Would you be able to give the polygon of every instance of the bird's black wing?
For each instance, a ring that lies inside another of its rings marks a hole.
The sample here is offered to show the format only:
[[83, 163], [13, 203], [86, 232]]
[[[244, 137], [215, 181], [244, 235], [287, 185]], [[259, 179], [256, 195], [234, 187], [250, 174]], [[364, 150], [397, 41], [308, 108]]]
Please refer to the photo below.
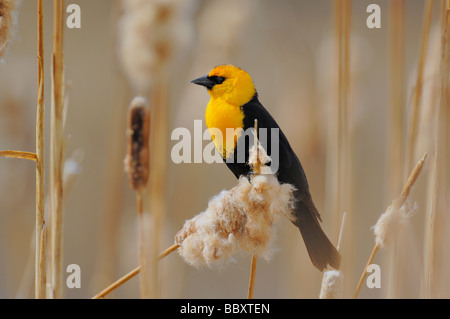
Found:
[[298, 157], [292, 149], [286, 137], [277, 123], [259, 101], [256, 93], [254, 98], [248, 103], [243, 106], [244, 118], [244, 129], [254, 126], [255, 119], [258, 120], [259, 136], [261, 133], [260, 128], [266, 128], [268, 135], [268, 141], [265, 148], [268, 155], [271, 156], [271, 128], [279, 128], [279, 165], [277, 175], [278, 180], [282, 183], [288, 183], [295, 186], [296, 190], [294, 194], [296, 200], [295, 211], [294, 209], [295, 218], [293, 222], [299, 229], [301, 233], [312, 262], [316, 267], [322, 271], [329, 265], [336, 269], [340, 268], [340, 255], [321, 228], [320, 223], [321, 219], [311, 197], [306, 176]]
[[[254, 127], [254, 122], [257, 118], [259, 131], [263, 128], [267, 129], [267, 136], [268, 136], [266, 145], [263, 145], [268, 155], [273, 157], [272, 150], [272, 143], [278, 141], [272, 141], [272, 129], [274, 128], [279, 130], [278, 150], [279, 154], [278, 159], [279, 161], [277, 174], [278, 180], [282, 183], [286, 183], [294, 185], [297, 189], [296, 196], [297, 201], [305, 200], [309, 200], [310, 196], [308, 182], [302, 166], [297, 156], [290, 145], [285, 135], [275, 120], [259, 101], [256, 94], [253, 99], [242, 107], [244, 112], [244, 130], [250, 127]], [[314, 214], [318, 219], [321, 219], [316, 209]]]

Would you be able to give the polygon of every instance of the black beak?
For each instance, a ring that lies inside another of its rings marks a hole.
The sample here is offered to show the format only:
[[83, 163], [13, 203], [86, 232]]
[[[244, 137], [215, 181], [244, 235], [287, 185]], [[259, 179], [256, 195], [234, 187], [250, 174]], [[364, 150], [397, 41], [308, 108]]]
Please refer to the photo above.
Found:
[[206, 75], [201, 77], [200, 77], [191, 81], [191, 83], [192, 83], [203, 86], [210, 90], [216, 85], [216, 83], [210, 79], [208, 75]]

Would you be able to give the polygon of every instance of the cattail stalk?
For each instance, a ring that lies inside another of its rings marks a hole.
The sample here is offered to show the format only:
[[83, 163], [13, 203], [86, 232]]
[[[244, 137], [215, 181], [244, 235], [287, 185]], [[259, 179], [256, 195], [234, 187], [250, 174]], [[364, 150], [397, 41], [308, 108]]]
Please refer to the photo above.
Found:
[[42, 299], [46, 297], [46, 264], [45, 221], [45, 173], [45, 137], [44, 116], [45, 112], [44, 91], [44, 50], [43, 27], [43, 0], [38, 0], [37, 25], [38, 53], [38, 90], [37, 105], [36, 128], [36, 153], [37, 157], [36, 170], [36, 229], [35, 234], [36, 238], [35, 269], [35, 294], [36, 298]]
[[350, 77], [350, 42], [351, 0], [340, 0], [342, 3], [341, 21], [342, 25], [340, 30], [339, 39], [339, 69], [338, 114], [338, 146], [340, 162], [338, 168], [340, 172], [338, 184], [342, 190], [340, 194], [339, 216], [347, 209], [350, 204], [350, 178], [349, 171], [351, 155], [350, 153], [349, 132], [348, 117], [349, 119], [349, 99]]
[[[404, 165], [405, 176], [410, 170], [409, 163], [404, 164], [404, 130], [405, 126], [404, 97], [404, 6], [404, 0], [392, 0], [390, 3], [390, 9], [392, 13], [392, 20], [390, 24], [390, 48], [391, 90], [390, 95], [391, 99], [390, 114], [390, 131], [388, 143], [389, 165], [388, 182], [389, 180], [387, 197], [390, 198], [399, 192], [402, 184], [402, 165]], [[397, 265], [396, 261], [398, 248], [396, 244], [390, 252], [389, 263], [389, 273], [392, 278], [396, 278]], [[389, 280], [389, 285], [388, 294], [392, 295], [394, 291], [394, 280]]]
[[[384, 214], [382, 214], [375, 227], [376, 238], [375, 243], [367, 263], [364, 269], [357, 286], [354, 296], [355, 300], [358, 296], [367, 275], [367, 268], [373, 261], [379, 249], [385, 246], [388, 240], [388, 236], [393, 236], [394, 234], [387, 233], [392, 225], [393, 221], [392, 214], [399, 214], [399, 210], [405, 203], [409, 195], [411, 190], [418, 178], [423, 168], [427, 156], [426, 153], [423, 157], [416, 165], [403, 189], [401, 194], [387, 210]], [[385, 222], [383, 226], [377, 227], [380, 222], [381, 221]]]
[[[335, 171], [336, 169], [335, 196], [335, 205], [334, 222], [331, 224], [338, 225], [344, 211], [351, 211], [352, 201], [352, 151], [350, 127], [349, 123], [350, 89], [350, 79], [351, 73], [350, 57], [352, 0], [337, 0], [335, 3], [335, 19], [337, 67], [337, 87], [336, 136], [336, 160]], [[346, 252], [345, 259], [352, 260], [352, 253], [354, 250], [350, 248]], [[352, 233], [348, 231], [348, 238], [350, 246], [352, 243], [351, 237]], [[353, 229], [351, 225], [348, 225], [349, 229]], [[338, 228], [334, 231], [337, 235]]]
[[[148, 181], [150, 166], [149, 136], [150, 134], [150, 108], [147, 99], [140, 97], [135, 97], [130, 105], [129, 112], [128, 135], [128, 149], [125, 161], [125, 170], [127, 171], [130, 185], [136, 193], [137, 203], [137, 210], [139, 223], [140, 245], [140, 263], [142, 268], [145, 268], [149, 260], [146, 247], [147, 229], [143, 206], [143, 195]], [[147, 296], [149, 288], [149, 279], [145, 276], [141, 276], [140, 289], [142, 298]]]
[[[259, 257], [256, 254], [252, 255], [251, 263], [250, 276], [248, 290], [247, 298], [249, 299], [253, 299], [255, 283], [256, 275], [257, 257]], [[254, 124], [254, 143], [256, 147], [256, 165], [253, 166], [253, 173], [256, 174], [260, 174], [261, 172], [261, 162], [259, 156], [259, 151], [257, 146], [258, 144], [258, 121], [259, 120], [255, 119]]]
[[[142, 268], [143, 267], [139, 266], [134, 269], [106, 288], [91, 298], [94, 299], [98, 299], [103, 298], [114, 290], [134, 277], [138, 274], [139, 274]], [[164, 258], [179, 248], [180, 244], [174, 244], [168, 248], [159, 255], [159, 260], [160, 260]]]
[[[390, 10], [392, 13], [392, 20], [390, 24], [390, 66], [391, 72], [390, 76], [391, 80], [390, 105], [390, 131], [388, 144], [389, 150], [389, 177], [388, 198], [392, 198], [393, 194], [398, 194], [401, 188], [402, 182], [402, 163], [404, 160], [403, 152], [404, 138], [404, 62], [404, 0], [392, 0], [390, 3]], [[408, 165], [404, 170], [406, 174], [411, 171]]]
[[[407, 162], [406, 169], [410, 170], [415, 152], [416, 142], [417, 128], [419, 120], [420, 109], [419, 108], [422, 95], [423, 75], [425, 67], [425, 63], [427, 56], [427, 52], [430, 29], [432, 12], [433, 4], [433, 0], [427, 0], [424, 6], [424, 10], [422, 34], [422, 41], [419, 61], [415, 88], [414, 92], [413, 107], [409, 126], [407, 148], [408, 151], [406, 159]], [[393, 40], [398, 42], [398, 39]]]
[[168, 165], [169, 160], [168, 156], [169, 124], [169, 114], [168, 87], [167, 80], [162, 73], [154, 91], [154, 121], [152, 122], [153, 136], [151, 143], [152, 147], [156, 152], [152, 159], [153, 170], [152, 171], [149, 186], [149, 211], [152, 215], [153, 226], [151, 233], [152, 235], [149, 249], [150, 255], [149, 268], [145, 270], [151, 281], [152, 286], [148, 296], [154, 298], [158, 298], [160, 293], [159, 284], [158, 256], [157, 253], [161, 248], [161, 242], [163, 234], [164, 220], [167, 209], [167, 187]]
[[439, 223], [443, 217], [442, 213], [448, 210], [450, 204], [446, 193], [450, 186], [449, 182], [450, 174], [448, 167], [448, 155], [450, 152], [450, 129], [448, 124], [450, 121], [450, 112], [449, 108], [450, 102], [450, 0], [446, 0], [442, 2], [442, 24], [441, 47], [441, 53], [439, 77], [439, 101], [435, 132], [435, 140], [434, 179], [432, 205], [432, 212], [429, 236], [429, 248], [427, 274], [428, 295], [433, 298], [439, 295], [439, 288], [438, 284], [442, 281], [443, 269], [439, 267], [440, 262], [439, 251], [443, 251], [442, 243], [444, 239], [438, 240], [439, 232], [438, 233]]
[[248, 296], [247, 294], [248, 299], [253, 299], [255, 284], [256, 272], [257, 258], [258, 256], [257, 255], [253, 255], [251, 261], [251, 267], [249, 284], [248, 291]]
[[54, 24], [53, 45], [52, 68], [52, 97], [51, 120], [51, 188], [52, 206], [51, 245], [52, 254], [51, 266], [53, 295], [56, 298], [62, 298], [63, 294], [63, 212], [63, 180], [62, 171], [64, 159], [63, 120], [64, 92], [64, 59], [63, 48], [64, 0], [54, 0]]
[[[35, 268], [36, 238], [36, 229], [30, 241], [30, 251], [26, 266], [24, 270], [20, 284], [15, 298], [20, 299], [29, 298], [29, 292], [33, 290], [34, 283], [33, 279]], [[64, 193], [66, 197], [70, 194], [75, 184], [75, 183], [81, 172], [81, 162], [83, 158], [83, 154], [80, 150], [76, 150], [72, 156], [65, 161], [63, 178], [64, 184]], [[51, 277], [46, 266], [48, 263], [48, 256], [43, 255], [45, 254], [47, 243], [47, 238], [51, 238], [50, 229], [45, 225], [51, 225], [51, 216], [48, 215], [49, 211], [50, 195], [48, 192], [44, 201], [45, 221], [41, 234], [41, 239], [40, 237], [41, 245], [40, 250], [41, 258], [46, 258], [45, 261], [40, 260], [40, 268], [46, 270], [45, 277]], [[48, 287], [50, 283], [46, 283], [45, 286]], [[51, 295], [51, 286], [49, 292]]]

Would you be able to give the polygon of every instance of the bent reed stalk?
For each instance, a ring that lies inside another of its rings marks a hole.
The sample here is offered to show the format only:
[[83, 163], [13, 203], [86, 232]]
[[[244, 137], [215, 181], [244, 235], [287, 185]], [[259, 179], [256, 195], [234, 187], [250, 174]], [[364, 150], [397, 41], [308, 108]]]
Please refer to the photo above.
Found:
[[[110, 293], [140, 273], [142, 267], [140, 265], [112, 284], [97, 294], [93, 297], [90, 299], [98, 299], [103, 298]], [[159, 260], [163, 259], [164, 258], [179, 248], [181, 246], [178, 244], [174, 244], [168, 248], [159, 255]]]

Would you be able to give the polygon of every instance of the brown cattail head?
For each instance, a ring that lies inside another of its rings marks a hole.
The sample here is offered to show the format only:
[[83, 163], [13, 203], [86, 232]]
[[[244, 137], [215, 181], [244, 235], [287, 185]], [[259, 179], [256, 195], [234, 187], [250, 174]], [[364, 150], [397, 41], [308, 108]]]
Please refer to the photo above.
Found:
[[17, 6], [18, 2], [17, 0], [0, 0], [0, 62], [2, 57], [5, 53], [8, 45], [11, 39], [13, 27], [16, 19], [15, 10]]
[[129, 114], [127, 134], [128, 140], [128, 145], [127, 154], [124, 162], [125, 166], [125, 170], [128, 174], [130, 184], [134, 191], [142, 191], [147, 185], [149, 173], [149, 163], [150, 159], [149, 148], [150, 122], [150, 109], [148, 100], [143, 97], [135, 97], [132, 101], [129, 108]]

